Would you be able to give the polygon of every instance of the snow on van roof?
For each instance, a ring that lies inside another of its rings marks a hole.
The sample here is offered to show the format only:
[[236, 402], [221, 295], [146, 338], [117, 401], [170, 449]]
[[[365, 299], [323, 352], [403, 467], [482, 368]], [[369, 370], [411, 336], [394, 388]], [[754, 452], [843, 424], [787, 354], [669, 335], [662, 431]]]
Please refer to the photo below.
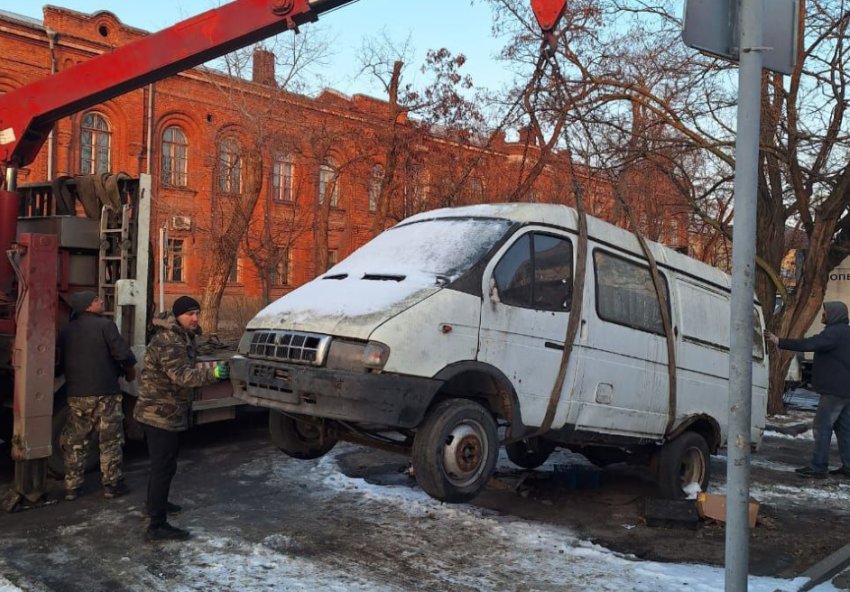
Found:
[[[432, 219], [449, 218], [493, 218], [504, 219], [524, 224], [536, 224], [549, 225], [577, 231], [578, 227], [578, 216], [576, 210], [565, 205], [521, 203], [502, 203], [438, 209], [422, 213], [401, 221], [400, 226]], [[719, 269], [675, 251], [659, 243], [648, 241], [654, 256], [658, 262], [691, 275], [701, 278], [708, 282], [731, 289], [731, 277]], [[589, 215], [587, 219], [589, 238], [602, 242], [609, 243], [643, 258], [643, 251], [636, 236], [628, 231]]]

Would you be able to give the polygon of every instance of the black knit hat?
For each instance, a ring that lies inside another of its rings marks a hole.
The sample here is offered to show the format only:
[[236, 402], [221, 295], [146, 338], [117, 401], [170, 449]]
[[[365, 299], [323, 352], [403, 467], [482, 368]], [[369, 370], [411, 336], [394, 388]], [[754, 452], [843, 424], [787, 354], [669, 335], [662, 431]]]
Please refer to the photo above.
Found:
[[175, 317], [178, 317], [186, 313], [193, 311], [200, 311], [200, 305], [198, 301], [188, 296], [182, 296], [173, 303], [172, 311]]
[[76, 292], [70, 296], [70, 301], [73, 312], [78, 315], [86, 311], [98, 296], [96, 293], [90, 291]]

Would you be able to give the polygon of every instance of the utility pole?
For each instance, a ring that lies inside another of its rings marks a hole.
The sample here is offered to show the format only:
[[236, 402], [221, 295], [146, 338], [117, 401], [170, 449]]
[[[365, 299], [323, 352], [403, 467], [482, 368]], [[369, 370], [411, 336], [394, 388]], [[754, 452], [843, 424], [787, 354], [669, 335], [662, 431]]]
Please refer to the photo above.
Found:
[[740, 53], [735, 174], [730, 345], [727, 489], [726, 568], [725, 592], [746, 592], [748, 588], [749, 544], [749, 504], [752, 400], [752, 365], [754, 314], [754, 292], [756, 244], [757, 192], [762, 69], [764, 0], [738, 0], [738, 46]]

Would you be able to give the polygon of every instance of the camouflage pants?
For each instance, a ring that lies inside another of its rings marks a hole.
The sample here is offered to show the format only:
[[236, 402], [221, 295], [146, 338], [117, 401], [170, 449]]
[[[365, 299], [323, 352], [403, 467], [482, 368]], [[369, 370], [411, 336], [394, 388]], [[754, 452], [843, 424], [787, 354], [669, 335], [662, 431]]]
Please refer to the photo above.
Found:
[[83, 485], [87, 451], [91, 443], [92, 436], [96, 431], [99, 439], [100, 463], [103, 485], [114, 485], [122, 480], [122, 447], [124, 443], [122, 394], [108, 396], [72, 397], [68, 399], [70, 411], [68, 420], [64, 430], [63, 452], [65, 468], [65, 490], [78, 489]]

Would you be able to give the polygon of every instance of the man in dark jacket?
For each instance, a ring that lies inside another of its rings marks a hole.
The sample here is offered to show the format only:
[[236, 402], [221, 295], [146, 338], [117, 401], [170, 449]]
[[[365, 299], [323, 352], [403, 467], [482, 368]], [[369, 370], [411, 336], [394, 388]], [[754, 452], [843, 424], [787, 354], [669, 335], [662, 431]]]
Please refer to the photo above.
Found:
[[65, 500], [72, 501], [78, 497], [83, 484], [87, 450], [94, 432], [98, 432], [103, 491], [104, 498], [111, 499], [125, 494], [129, 491], [123, 481], [122, 464], [122, 447], [124, 443], [122, 397], [118, 380], [122, 374], [129, 381], [134, 381], [136, 360], [128, 344], [121, 336], [114, 322], [102, 316], [104, 303], [94, 292], [79, 292], [70, 297], [74, 317], [60, 334], [59, 343], [61, 366], [65, 376], [68, 402], [70, 412], [64, 432]]
[[199, 320], [200, 306], [196, 300], [183, 295], [174, 302], [171, 315], [155, 322], [157, 331], [146, 350], [144, 366], [134, 416], [143, 425], [148, 446], [151, 468], [147, 497], [147, 512], [151, 521], [144, 540], [151, 541], [184, 540], [189, 538], [189, 532], [172, 526], [167, 521], [167, 515], [179, 513], [180, 507], [168, 501], [171, 482], [176, 472], [179, 447], [179, 433], [188, 429], [192, 402], [195, 398], [195, 388], [211, 384], [229, 378], [229, 368], [223, 364], [207, 369], [195, 368], [197, 350], [196, 335], [200, 334]]
[[766, 333], [767, 338], [781, 349], [803, 352], [814, 352], [812, 385], [815, 391], [821, 395], [814, 422], [814, 452], [810, 466], [798, 469], [797, 473], [802, 477], [823, 479], [827, 477], [830, 446], [833, 430], [837, 436], [842, 467], [828, 472], [837, 476], [850, 476], [850, 329], [847, 306], [841, 302], [825, 302], [821, 320], [826, 326], [821, 333], [806, 339], [781, 339], [771, 333]]

